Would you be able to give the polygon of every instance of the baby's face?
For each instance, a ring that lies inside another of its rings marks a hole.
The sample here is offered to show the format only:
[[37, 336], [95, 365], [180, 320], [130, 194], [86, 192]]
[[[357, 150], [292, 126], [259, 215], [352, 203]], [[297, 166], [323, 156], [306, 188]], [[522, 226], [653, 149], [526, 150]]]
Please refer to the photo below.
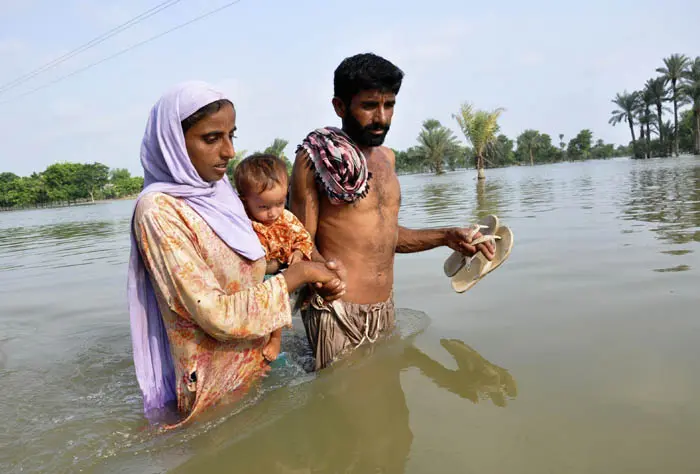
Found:
[[285, 206], [287, 191], [286, 186], [276, 185], [260, 193], [251, 193], [245, 196], [244, 201], [250, 218], [265, 225], [271, 225], [279, 218], [283, 211]]

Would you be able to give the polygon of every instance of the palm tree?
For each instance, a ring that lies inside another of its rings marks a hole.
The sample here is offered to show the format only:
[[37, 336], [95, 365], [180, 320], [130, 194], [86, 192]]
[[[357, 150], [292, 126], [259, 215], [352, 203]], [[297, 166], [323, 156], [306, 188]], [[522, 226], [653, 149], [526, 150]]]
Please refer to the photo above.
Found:
[[234, 178], [234, 171], [239, 162], [243, 160], [247, 155], [247, 150], [236, 150], [235, 155], [233, 159], [229, 160], [227, 167], [226, 173], [231, 183], [233, 184]]
[[527, 150], [529, 157], [531, 166], [535, 165], [534, 164], [534, 153], [541, 148], [543, 142], [542, 137], [538, 131], [530, 129], [523, 132], [518, 138], [518, 146], [522, 146]]
[[636, 112], [638, 108], [639, 98], [638, 92], [627, 93], [625, 90], [622, 94], [618, 93], [612, 102], [619, 107], [611, 112], [612, 116], [608, 122], [614, 126], [623, 121], [627, 121], [632, 138], [633, 149], [636, 149], [636, 139], [634, 131], [634, 120]]
[[690, 65], [684, 74], [684, 81], [680, 88], [681, 93], [692, 103], [692, 108], [694, 120], [694, 154], [700, 155], [700, 57], [696, 57], [694, 61]]
[[264, 154], [271, 154], [276, 156], [280, 158], [285, 158], [284, 151], [287, 146], [289, 142], [286, 140], [279, 138], [275, 138], [270, 146], [265, 149]]
[[438, 175], [443, 174], [443, 164], [447, 156], [455, 152], [458, 146], [457, 140], [453, 132], [438, 121], [434, 119], [428, 119], [423, 122], [423, 127], [419, 134], [418, 139], [419, 144], [416, 150], [416, 152], [427, 165]]
[[652, 97], [656, 110], [656, 115], [657, 127], [660, 131], [659, 140], [661, 149], [664, 150], [664, 136], [662, 132], [662, 127], [658, 127], [663, 121], [663, 102], [668, 101], [667, 92], [665, 85], [666, 81], [663, 77], [659, 77], [647, 80], [645, 87], [645, 93], [648, 93]]
[[278, 157], [284, 161], [287, 169], [288, 174], [291, 175], [292, 169], [292, 163], [287, 158], [284, 153], [284, 151], [287, 146], [289, 142], [286, 140], [279, 138], [275, 138], [272, 144], [264, 150], [264, 154], [271, 154]]
[[[668, 120], [660, 124], [654, 123], [654, 132], [660, 135], [662, 134], [665, 136], [671, 136], [673, 133], [673, 124]], [[672, 154], [672, 146], [671, 142], [664, 142], [664, 147], [661, 151], [664, 157]]]
[[645, 158], [651, 158], [650, 129], [650, 125], [653, 121], [653, 115], [651, 112], [651, 108], [654, 103], [654, 98], [650, 91], [646, 88], [638, 93], [639, 97], [638, 106], [638, 121], [641, 127], [640, 138], [645, 137]]
[[678, 82], [683, 76], [690, 60], [684, 55], [674, 54], [664, 60], [665, 67], [657, 68], [656, 71], [662, 75], [666, 81], [671, 83], [672, 97], [674, 108], [674, 122], [673, 149], [676, 156], [679, 156], [678, 141]]
[[465, 137], [471, 144], [474, 149], [478, 174], [478, 179], [485, 179], [484, 166], [484, 155], [486, 148], [496, 140], [496, 136], [499, 130], [498, 119], [505, 108], [498, 108], [492, 111], [474, 110], [471, 104], [467, 103], [463, 103], [460, 108], [459, 114], [453, 114], [453, 118], [457, 121]]

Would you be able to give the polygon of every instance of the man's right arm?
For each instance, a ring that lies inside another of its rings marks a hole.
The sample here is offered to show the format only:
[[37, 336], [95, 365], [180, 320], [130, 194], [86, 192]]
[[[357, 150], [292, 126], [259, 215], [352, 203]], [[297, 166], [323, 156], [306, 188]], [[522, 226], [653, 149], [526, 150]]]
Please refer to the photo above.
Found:
[[309, 233], [315, 243], [319, 214], [319, 199], [318, 192], [315, 185], [315, 178], [311, 163], [305, 150], [301, 150], [296, 156], [292, 171], [291, 180], [290, 210], [299, 220]]
[[[321, 254], [315, 245], [319, 216], [319, 195], [316, 186], [315, 174], [310, 160], [305, 150], [301, 150], [296, 155], [291, 178], [290, 211], [296, 216], [309, 233], [314, 243], [314, 249], [311, 256], [313, 261], [325, 263], [335, 270], [343, 282], [346, 276], [344, 266], [339, 262], [328, 262]], [[322, 288], [319, 284], [315, 287], [328, 299], [335, 299], [344, 293], [344, 283], [338, 286], [332, 285]]]
[[296, 156], [292, 171], [291, 182], [290, 210], [299, 220], [309, 233], [314, 244], [314, 248], [311, 255], [311, 260], [325, 263], [326, 259], [321, 255], [315, 245], [315, 240], [319, 216], [319, 197], [316, 185], [314, 172], [307, 154], [302, 150]]

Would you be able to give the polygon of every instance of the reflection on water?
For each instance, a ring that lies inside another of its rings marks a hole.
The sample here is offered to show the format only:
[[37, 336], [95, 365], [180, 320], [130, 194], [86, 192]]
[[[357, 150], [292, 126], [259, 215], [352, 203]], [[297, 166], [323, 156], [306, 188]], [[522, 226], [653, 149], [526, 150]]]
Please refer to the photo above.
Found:
[[457, 370], [450, 370], [427, 356], [413, 346], [407, 348], [407, 365], [416, 367], [440, 387], [478, 404], [480, 400], [490, 399], [492, 403], [500, 407], [505, 407], [507, 403], [507, 397], [513, 398], [517, 397], [517, 387], [514, 379], [508, 371], [486, 360], [476, 351], [461, 341], [454, 339], [443, 339], [439, 342], [453, 357], [458, 366]]
[[500, 216], [504, 216], [503, 182], [500, 180], [477, 180], [476, 187], [476, 206], [474, 207], [473, 216], [475, 222], [490, 214]]
[[[671, 167], [667, 166], [657, 166], [631, 170], [628, 196], [624, 203], [623, 219], [639, 221], [656, 224], [651, 230], [656, 233], [658, 238], [673, 244], [686, 244], [690, 242], [700, 242], [700, 167], [694, 166], [690, 169], [686, 166]], [[691, 252], [691, 250], [683, 250], [679, 255]]]
[[[441, 344], [453, 358], [458, 368], [451, 371], [416, 348], [414, 342], [417, 332], [406, 338], [396, 335], [383, 341], [380, 346], [364, 347], [320, 374], [313, 384], [286, 388], [271, 395], [257, 406], [250, 408], [195, 442], [198, 455], [177, 469], [177, 473], [216, 472], [230, 472], [232, 465], [242, 472], [296, 473], [301, 472], [336, 472], [357, 473], [376, 472], [399, 473], [404, 471], [413, 440], [405, 394], [401, 382], [401, 373], [414, 366], [436, 386], [476, 403], [480, 400], [489, 399], [498, 407], [505, 407], [507, 398], [516, 397], [515, 381], [508, 371], [491, 363], [469, 346], [457, 339], [442, 340]], [[428, 317], [417, 312], [399, 309], [398, 321], [405, 324]], [[280, 439], [281, 432], [295, 435]]]

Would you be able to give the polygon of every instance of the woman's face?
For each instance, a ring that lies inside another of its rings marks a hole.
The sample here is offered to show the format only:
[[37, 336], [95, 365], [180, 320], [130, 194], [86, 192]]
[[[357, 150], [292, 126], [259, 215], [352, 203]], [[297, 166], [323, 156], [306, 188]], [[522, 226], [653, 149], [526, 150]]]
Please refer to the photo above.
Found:
[[224, 104], [218, 111], [203, 118], [194, 124], [185, 134], [186, 149], [194, 167], [202, 179], [207, 182], [214, 182], [223, 178], [229, 161], [235, 157], [235, 151], [232, 141], [236, 127], [236, 112], [230, 104]]

